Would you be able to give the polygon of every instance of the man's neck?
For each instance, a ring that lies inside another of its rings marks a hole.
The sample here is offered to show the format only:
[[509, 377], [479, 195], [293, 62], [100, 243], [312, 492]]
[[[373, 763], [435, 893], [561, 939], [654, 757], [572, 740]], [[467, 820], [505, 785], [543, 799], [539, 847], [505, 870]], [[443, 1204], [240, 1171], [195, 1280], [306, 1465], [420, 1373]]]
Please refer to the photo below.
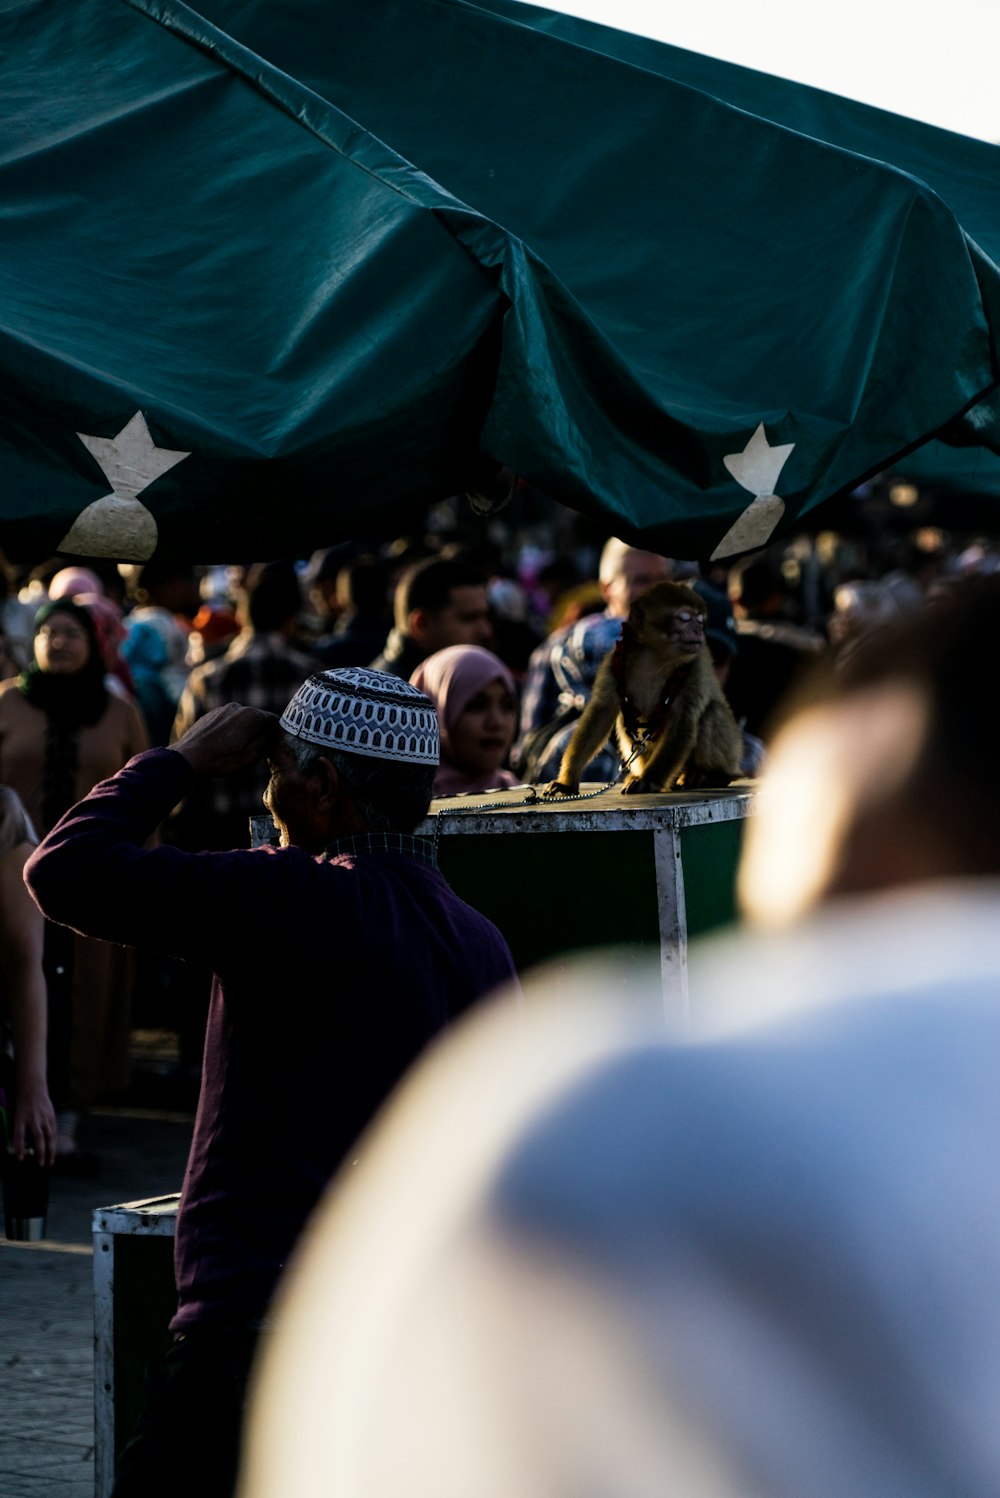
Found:
[[327, 844], [320, 855], [328, 861], [341, 857], [374, 852], [398, 853], [437, 867], [437, 862], [433, 839], [429, 837], [418, 837], [412, 834], [364, 831], [339, 837]]

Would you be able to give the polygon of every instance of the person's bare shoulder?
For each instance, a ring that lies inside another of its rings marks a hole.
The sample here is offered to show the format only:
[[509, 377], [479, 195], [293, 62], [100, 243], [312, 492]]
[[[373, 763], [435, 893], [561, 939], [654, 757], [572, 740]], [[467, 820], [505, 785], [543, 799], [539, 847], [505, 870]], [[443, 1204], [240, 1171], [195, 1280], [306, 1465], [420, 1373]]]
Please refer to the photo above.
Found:
[[18, 678], [14, 677], [0, 682], [0, 721], [5, 720], [9, 721], [12, 715], [21, 711], [27, 704], [23, 694], [18, 690], [17, 683]]

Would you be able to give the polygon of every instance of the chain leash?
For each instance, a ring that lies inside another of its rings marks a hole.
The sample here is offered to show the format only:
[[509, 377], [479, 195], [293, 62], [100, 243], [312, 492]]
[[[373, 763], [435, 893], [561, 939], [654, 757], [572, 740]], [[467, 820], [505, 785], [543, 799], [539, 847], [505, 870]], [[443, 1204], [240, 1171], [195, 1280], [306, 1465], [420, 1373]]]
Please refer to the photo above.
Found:
[[[640, 739], [630, 733], [634, 746], [627, 759], [620, 763], [618, 772], [614, 780], [600, 786], [595, 790], [550, 798], [546, 804], [578, 803], [601, 796], [620, 784], [636, 757], [656, 733], [648, 729]], [[435, 815], [435, 828], [433, 842], [436, 857], [443, 818], [498, 810], [498, 802], [479, 802], [474, 805], [449, 808], [445, 811], [439, 810]], [[523, 799], [503, 802], [503, 809], [515, 809], [536, 805], [544, 799], [534, 784], [526, 787], [526, 794]]]

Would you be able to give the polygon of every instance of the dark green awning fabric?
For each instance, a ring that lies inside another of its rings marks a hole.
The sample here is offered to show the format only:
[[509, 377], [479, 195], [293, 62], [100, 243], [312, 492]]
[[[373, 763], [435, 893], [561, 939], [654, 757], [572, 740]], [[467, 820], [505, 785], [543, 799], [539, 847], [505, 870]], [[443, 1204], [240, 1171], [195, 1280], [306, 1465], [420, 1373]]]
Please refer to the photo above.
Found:
[[943, 186], [747, 110], [655, 69], [563, 35], [545, 14], [441, 0], [203, 0], [199, 12], [169, 0], [0, 0], [0, 544], [15, 558], [53, 551], [138, 560], [156, 551], [208, 561], [299, 552], [414, 515], [432, 500], [476, 484], [483, 453], [630, 539], [683, 556], [736, 555], [794, 527], [795, 518], [938, 432], [996, 446], [999, 429], [987, 397], [996, 388], [1000, 271]]

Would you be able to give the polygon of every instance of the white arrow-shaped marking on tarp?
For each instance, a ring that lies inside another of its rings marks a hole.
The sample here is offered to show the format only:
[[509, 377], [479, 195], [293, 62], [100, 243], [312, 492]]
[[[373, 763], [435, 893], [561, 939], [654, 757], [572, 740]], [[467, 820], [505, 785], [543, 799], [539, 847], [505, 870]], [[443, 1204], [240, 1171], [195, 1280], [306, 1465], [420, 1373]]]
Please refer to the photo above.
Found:
[[113, 492], [93, 502], [82, 511], [58, 546], [58, 550], [81, 555], [105, 557], [123, 561], [145, 561], [154, 553], [158, 535], [155, 519], [148, 509], [138, 501], [138, 494], [191, 453], [156, 447], [142, 412], [138, 411], [113, 439], [76, 433], [98, 463]]
[[723, 456], [723, 463], [739, 484], [754, 495], [753, 501], [733, 524], [711, 554], [712, 561], [760, 548], [769, 541], [784, 512], [784, 502], [774, 491], [783, 467], [795, 447], [794, 443], [772, 446], [768, 442], [762, 421], [757, 427], [742, 452]]

